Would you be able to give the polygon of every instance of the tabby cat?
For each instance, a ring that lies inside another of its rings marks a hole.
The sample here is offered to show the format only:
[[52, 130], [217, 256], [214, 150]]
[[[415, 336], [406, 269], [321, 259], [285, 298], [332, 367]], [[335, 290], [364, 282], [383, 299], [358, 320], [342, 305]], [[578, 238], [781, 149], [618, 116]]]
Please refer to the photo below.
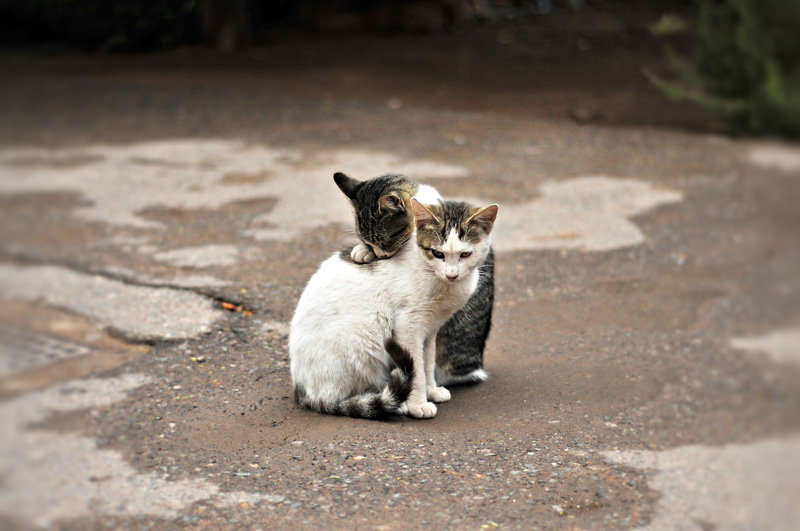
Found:
[[[342, 173], [335, 173], [334, 181], [348, 198], [354, 207], [356, 231], [363, 242], [353, 248], [350, 258], [359, 263], [368, 263], [378, 258], [392, 257], [412, 235], [414, 228], [413, 218], [409, 206], [412, 197], [425, 204], [436, 204], [443, 199], [432, 186], [417, 183], [404, 175], [390, 174], [363, 181], [352, 178]], [[436, 380], [439, 385], [447, 385], [482, 382], [488, 377], [483, 367], [483, 354], [491, 326], [494, 295], [494, 254], [490, 247], [486, 261], [480, 268], [480, 278], [477, 288], [464, 307], [455, 313], [440, 330], [436, 342]]]
[[479, 284], [479, 269], [489, 253], [490, 237], [497, 211], [497, 205], [477, 209], [465, 203], [444, 201], [437, 205], [425, 205], [411, 198], [409, 204], [414, 220], [405, 244], [393, 250], [393, 259], [363, 263], [354, 262], [349, 249], [335, 254], [324, 262], [309, 281], [298, 303], [290, 328], [289, 345], [291, 375], [297, 401], [303, 406], [320, 412], [370, 418], [400, 413], [419, 418], [433, 417], [437, 410], [434, 403], [450, 400], [450, 391], [437, 385], [434, 375], [437, 331], [467, 301]]

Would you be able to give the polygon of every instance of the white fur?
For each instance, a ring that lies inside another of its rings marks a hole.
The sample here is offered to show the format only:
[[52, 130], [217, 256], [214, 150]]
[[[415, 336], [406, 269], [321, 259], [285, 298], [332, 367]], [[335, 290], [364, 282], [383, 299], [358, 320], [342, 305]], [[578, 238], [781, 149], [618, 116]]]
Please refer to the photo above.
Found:
[[443, 198], [436, 189], [429, 185], [424, 184], [420, 184], [417, 191], [415, 197], [420, 203], [425, 204], [437, 204]]
[[444, 374], [437, 369], [436, 376], [437, 383], [441, 385], [469, 384], [482, 382], [487, 380], [489, 375], [484, 369], [477, 369], [465, 375], [459, 376], [453, 376]]
[[[449, 391], [435, 384], [435, 337], [441, 325], [466, 302], [477, 286], [479, 275], [477, 269], [489, 251], [489, 236], [479, 245], [470, 247], [474, 254], [460, 266], [456, 281], [447, 280], [445, 260], [427, 260], [413, 238], [390, 260], [381, 260], [368, 267], [356, 265], [342, 260], [337, 253], [325, 261], [310, 280], [301, 297], [292, 320], [289, 343], [291, 375], [294, 386], [301, 385], [311, 400], [334, 403], [369, 390], [383, 388], [388, 380], [389, 357], [385, 350], [385, 340], [393, 336], [411, 354], [415, 368], [411, 394], [400, 410], [417, 418], [435, 416], [437, 407], [432, 403], [450, 400]], [[465, 251], [448, 237], [448, 255]]]
[[363, 243], [358, 243], [351, 251], [351, 257], [355, 262], [360, 263], [368, 263], [373, 261], [376, 257], [375, 253], [373, 249], [370, 245]]

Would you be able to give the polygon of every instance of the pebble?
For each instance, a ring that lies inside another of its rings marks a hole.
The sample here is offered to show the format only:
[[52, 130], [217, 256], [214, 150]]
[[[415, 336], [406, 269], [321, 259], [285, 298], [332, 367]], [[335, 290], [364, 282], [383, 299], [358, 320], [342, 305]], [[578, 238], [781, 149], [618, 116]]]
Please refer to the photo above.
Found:
[[263, 496], [263, 501], [267, 503], [274, 504], [278, 504], [283, 502], [286, 500], [285, 496], [272, 494], [268, 494]]

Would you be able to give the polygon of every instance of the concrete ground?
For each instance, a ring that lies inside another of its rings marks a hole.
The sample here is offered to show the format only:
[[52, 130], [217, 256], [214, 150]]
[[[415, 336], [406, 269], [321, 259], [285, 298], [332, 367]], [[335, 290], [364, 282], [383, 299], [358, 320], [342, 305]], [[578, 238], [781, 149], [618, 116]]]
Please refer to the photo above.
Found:
[[[638, 76], [641, 66], [658, 56], [605, 48], [587, 60], [584, 45], [538, 58], [508, 50], [509, 37], [485, 32], [492, 45], [472, 47], [453, 36], [395, 40], [358, 38], [276, 45], [226, 58], [195, 50], [125, 58], [4, 56], [0, 97], [0, 407], [0, 526], [6, 529], [54, 528], [371, 529], [796, 529], [800, 522], [800, 353], [800, 153], [795, 146], [767, 140], [730, 139], [701, 131], [707, 123], [682, 106], [666, 102]], [[367, 421], [318, 415], [293, 404], [287, 361], [288, 322], [305, 282], [323, 259], [353, 239], [349, 207], [331, 179], [336, 170], [362, 178], [402, 171], [452, 197], [500, 204], [495, 231], [497, 286], [494, 326], [486, 352], [487, 383], [457, 389], [432, 420]]]

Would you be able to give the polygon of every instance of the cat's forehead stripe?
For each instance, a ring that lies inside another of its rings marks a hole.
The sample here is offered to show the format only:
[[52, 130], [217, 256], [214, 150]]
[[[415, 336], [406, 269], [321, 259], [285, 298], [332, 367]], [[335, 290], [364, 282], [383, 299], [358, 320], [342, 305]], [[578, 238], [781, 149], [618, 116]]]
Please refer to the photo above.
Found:
[[468, 223], [471, 216], [475, 213], [475, 209], [466, 203], [460, 202], [452, 202], [448, 201], [440, 204], [442, 212], [442, 218], [446, 221], [441, 228], [442, 241], [446, 240], [448, 234], [454, 229], [456, 230], [459, 238], [470, 243], [476, 243], [480, 240], [481, 236], [478, 228]]
[[403, 191], [409, 194], [410, 196], [416, 193], [418, 185], [409, 178], [402, 175], [388, 174], [370, 180], [365, 182], [359, 191], [360, 201], [365, 205], [371, 205], [376, 207], [378, 198], [391, 192]]
[[460, 252], [461, 246], [461, 240], [456, 227], [452, 227], [450, 232], [447, 237], [444, 244], [442, 246], [442, 250], [448, 252], [453, 253]]

